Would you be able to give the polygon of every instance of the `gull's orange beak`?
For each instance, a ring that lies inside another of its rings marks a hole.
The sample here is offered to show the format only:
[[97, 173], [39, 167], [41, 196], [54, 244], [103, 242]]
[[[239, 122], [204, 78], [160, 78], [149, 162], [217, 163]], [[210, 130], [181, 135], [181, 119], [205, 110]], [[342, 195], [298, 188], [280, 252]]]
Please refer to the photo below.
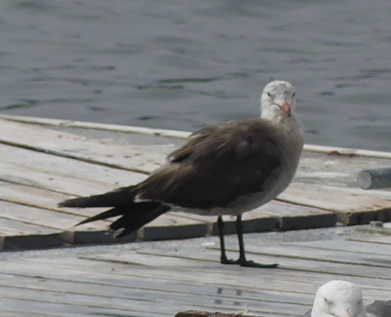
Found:
[[288, 117], [292, 116], [291, 115], [291, 108], [290, 104], [286, 101], [285, 101], [283, 106], [280, 106], [281, 110], [285, 112]]

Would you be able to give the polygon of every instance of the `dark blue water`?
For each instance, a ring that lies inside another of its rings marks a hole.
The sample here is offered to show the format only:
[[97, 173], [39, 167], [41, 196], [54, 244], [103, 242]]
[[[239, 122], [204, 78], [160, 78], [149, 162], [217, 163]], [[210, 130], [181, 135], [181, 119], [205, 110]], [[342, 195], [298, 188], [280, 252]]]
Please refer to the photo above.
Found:
[[195, 1], [173, 0], [93, 0], [65, 1], [61, 0], [0, 1], [0, 113], [188, 130], [194, 130], [204, 125], [226, 120], [259, 116], [259, 98], [262, 87], [272, 79], [288, 80], [296, 86], [299, 105], [299, 114], [307, 126], [307, 143], [385, 150], [391, 150], [391, 0], [385, 0], [261, 0], [201, 0]]

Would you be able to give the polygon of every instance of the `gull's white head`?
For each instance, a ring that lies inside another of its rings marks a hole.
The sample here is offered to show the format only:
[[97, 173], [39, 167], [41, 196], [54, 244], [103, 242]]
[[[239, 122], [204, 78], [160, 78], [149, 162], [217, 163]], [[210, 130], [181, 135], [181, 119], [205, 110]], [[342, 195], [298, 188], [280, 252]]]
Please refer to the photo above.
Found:
[[289, 118], [295, 110], [296, 106], [296, 96], [295, 98], [296, 91], [294, 86], [288, 82], [284, 81], [280, 81], [276, 80], [271, 82], [265, 86], [261, 98], [261, 109], [262, 113], [261, 117], [265, 118], [270, 119], [277, 117], [284, 118]]
[[356, 285], [347, 281], [334, 280], [322, 285], [317, 291], [312, 310], [311, 317], [367, 317], [367, 315], [362, 298], [362, 290]]

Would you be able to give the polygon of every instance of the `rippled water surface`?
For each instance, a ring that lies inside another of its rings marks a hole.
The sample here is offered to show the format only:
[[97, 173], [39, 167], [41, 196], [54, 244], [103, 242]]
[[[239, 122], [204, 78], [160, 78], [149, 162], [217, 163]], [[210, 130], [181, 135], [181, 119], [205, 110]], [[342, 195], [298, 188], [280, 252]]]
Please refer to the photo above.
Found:
[[308, 143], [385, 150], [391, 151], [391, 0], [385, 0], [284, 0], [201, 0], [195, 1], [173, 0], [90, 0], [68, 1], [59, 0], [9, 1], [0, 1], [0, 113], [101, 122], [185, 130], [194, 130], [204, 125], [230, 119], [242, 119], [259, 115], [259, 98], [262, 87], [272, 79], [286, 79], [296, 85], [299, 104], [298, 111], [306, 126]]

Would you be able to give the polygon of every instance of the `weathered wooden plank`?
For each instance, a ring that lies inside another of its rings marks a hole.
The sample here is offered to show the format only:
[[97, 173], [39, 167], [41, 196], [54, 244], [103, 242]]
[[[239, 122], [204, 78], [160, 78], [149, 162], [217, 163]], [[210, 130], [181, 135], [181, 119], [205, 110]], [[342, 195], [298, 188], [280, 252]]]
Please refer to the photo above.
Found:
[[[391, 278], [388, 268], [369, 268], [352, 265], [328, 263], [296, 259], [283, 258], [273, 259], [278, 262], [281, 269], [277, 274], [279, 279], [301, 282], [315, 280], [319, 283], [335, 278], [339, 275], [342, 279], [354, 281], [363, 285], [369, 285], [375, 281], [378, 287], [382, 285], [387, 289]], [[214, 274], [213, 270], [217, 270], [217, 254], [207, 256], [204, 252], [202, 258], [194, 256], [181, 255], [181, 252], [159, 252], [157, 249], [152, 251], [141, 251], [145, 256], [143, 257], [138, 254], [114, 254], [102, 254], [86, 257], [88, 258], [110, 262], [129, 264], [139, 264], [145, 266], [159, 267], [159, 269], [169, 266], [175, 267], [178, 273], [176, 275], [178, 278], [180, 272], [188, 270], [193, 266], [197, 267], [196, 274], [199, 282], [204, 281], [200, 274]], [[226, 274], [229, 274], [231, 279], [238, 275], [245, 279], [242, 272], [238, 272], [234, 270], [228, 271], [228, 268]], [[266, 257], [262, 257], [251, 255], [254, 260], [261, 260], [264, 264]], [[220, 270], [226, 270], [226, 266], [222, 266]], [[292, 289], [285, 289], [285, 292], [290, 292]], [[201, 265], [200, 261], [206, 261]], [[266, 260], [267, 264], [271, 260]], [[156, 256], [161, 257], [157, 260]], [[212, 263], [216, 263], [215, 267]], [[217, 280], [216, 283], [221, 282]], [[266, 287], [267, 284], [262, 287]]]
[[70, 306], [94, 308], [100, 311], [109, 309], [124, 313], [126, 312], [161, 313], [170, 314], [174, 315], [177, 311], [187, 309], [191, 307], [196, 307], [199, 309], [209, 309], [213, 307], [217, 309], [229, 311], [237, 311], [245, 308], [252, 313], [266, 313], [271, 314], [278, 313], [280, 314], [300, 316], [309, 306], [298, 305], [287, 303], [283, 305], [279, 303], [268, 302], [266, 306], [262, 301], [254, 301], [250, 304], [240, 298], [233, 300], [222, 298], [218, 300], [205, 298], [204, 302], [198, 302], [196, 297], [194, 302], [180, 300], [185, 297], [179, 295], [177, 299], [163, 299], [159, 298], [149, 299], [135, 299], [95, 296], [91, 296], [83, 294], [72, 294], [64, 292], [57, 292], [43, 291], [24, 289], [14, 289], [10, 286], [5, 289], [0, 288], [0, 295], [3, 295], [3, 301], [10, 299], [23, 299], [29, 302], [42, 302], [46, 304], [52, 303], [55, 304], [65, 304]]
[[367, 243], [370, 245], [376, 244], [379, 245], [391, 245], [391, 236], [385, 236], [374, 235], [370, 236], [365, 236], [365, 238], [361, 238], [351, 237], [347, 238], [348, 241], [355, 241], [363, 243]]
[[390, 241], [390, 245], [383, 244], [365, 243], [354, 241], [332, 240], [322, 241], [300, 242], [283, 243], [284, 245], [288, 245], [310, 248], [314, 248], [318, 249], [342, 251], [355, 254], [355, 255], [360, 256], [360, 254], [365, 254], [370, 255], [372, 254], [375, 259], [377, 255], [383, 255], [391, 257], [391, 238]]
[[[2, 211], [2, 217], [8, 219], [24, 223], [36, 225], [43, 227], [54, 229], [68, 229], [73, 227], [77, 223], [85, 219], [85, 217], [74, 215], [42, 209], [21, 205], [16, 204], [3, 201], [0, 201], [0, 208]], [[92, 228], [104, 228], [104, 224], [100, 223], [95, 223]]]
[[[370, 267], [315, 261], [268, 256], [260, 256], [252, 254], [248, 258], [263, 263], [279, 263], [280, 270], [270, 272], [270, 279], [275, 281], [276, 284], [280, 284], [280, 280], [290, 280], [302, 282], [306, 281], [309, 283], [316, 281], [321, 285], [322, 281], [326, 282], [333, 279], [339, 279], [348, 280], [361, 285], [376, 285], [376, 289], [383, 283], [383, 290], [389, 290], [388, 285], [391, 278], [389, 274], [389, 268]], [[238, 272], [232, 271], [228, 273], [232, 280], [236, 281], [237, 285], [243, 287], [244, 282], [247, 288], [252, 285], [252, 281], [248, 281], [242, 276], [243, 282], [233, 277]], [[368, 297], [375, 299], [391, 297], [391, 293], [388, 294], [367, 292]], [[267, 280], [266, 284], [261, 278], [259, 282], [263, 289], [272, 287]], [[181, 257], [180, 252], [172, 253], [167, 253], [163, 256]], [[207, 258], [211, 261], [219, 255], [217, 253]], [[203, 272], [210, 267], [201, 266], [197, 271], [201, 270]], [[192, 255], [187, 255], [182, 257], [192, 260]], [[283, 292], [289, 292], [292, 290], [287, 287]], [[195, 263], [201, 259], [195, 257]], [[154, 251], [146, 254], [153, 254], [158, 251]], [[227, 283], [224, 280], [215, 282]], [[180, 271], [180, 266], [176, 266], [178, 271]], [[155, 275], [153, 271], [149, 276]], [[203, 257], [206, 257], [204, 252]], [[147, 263], [142, 264], [147, 266]], [[197, 280], [202, 282], [202, 279]], [[384, 282], [379, 282], [384, 279]]]
[[43, 172], [31, 169], [31, 168], [16, 164], [0, 161], [0, 180], [5, 182], [23, 185], [31, 187], [35, 187], [56, 192], [81, 196], [86, 196], [110, 190], [119, 187], [112, 184], [102, 182], [76, 178], [74, 176], [56, 175], [49, 172]]
[[[46, 317], [59, 316], [61, 315], [55, 314], [39, 313], [32, 312], [14, 311], [16, 310], [10, 311], [6, 311], [2, 310], [2, 317], [14, 317], [33, 316], [41, 316]], [[77, 316], [73, 314], [72, 315], [66, 314], [65, 316]], [[64, 316], [65, 315], [62, 315], [60, 316]]]
[[[356, 279], [362, 277], [372, 279], [380, 279], [391, 280], [391, 276], [389, 276], [389, 268], [358, 266], [353, 266], [348, 264], [334, 263], [327, 262], [276, 256], [270, 256], [251, 254], [249, 257], [263, 263], [278, 263], [280, 268], [286, 270], [287, 274], [290, 274], [290, 271], [299, 272], [304, 272], [304, 274], [315, 273], [338, 275], [344, 278], [349, 277]], [[169, 265], [170, 261], [164, 261], [163, 257], [172, 257], [173, 259], [188, 260], [188, 266], [196, 265], [197, 261], [205, 261], [205, 263], [218, 263], [218, 252], [212, 253], [203, 252], [202, 257], [190, 254], [182, 253], [180, 249], [176, 252], [159, 252], [157, 249], [152, 251], [139, 251], [139, 253], [147, 255], [159, 255], [162, 259], [162, 263]], [[126, 257], [130, 263], [139, 263], [142, 265], [154, 266], [149, 259], [141, 259], [136, 256], [132, 255], [121, 254], [121, 258], [109, 254], [105, 256], [107, 262], [110, 259], [126, 262]], [[185, 265], [184, 262], [178, 262], [172, 261], [171, 265], [179, 268]], [[200, 269], [204, 270], [213, 264], [208, 265], [202, 264]], [[102, 259], [103, 255], [96, 255], [94, 259]], [[218, 247], [214, 249], [218, 251]], [[297, 274], [295, 272], [293, 276]]]
[[7, 312], [13, 312], [23, 314], [35, 314], [45, 316], [45, 315], [64, 316], [92, 316], [96, 315], [117, 316], [121, 316], [127, 313], [137, 313], [137, 315], [146, 317], [151, 316], [158, 317], [162, 315], [168, 316], [172, 316], [172, 312], [166, 312], [162, 311], [154, 312], [143, 309], [143, 310], [131, 307], [126, 310], [115, 309], [103, 307], [74, 305], [71, 305], [67, 303], [55, 302], [44, 302], [35, 300], [28, 298], [2, 298], [1, 309]]
[[304, 247], [287, 246], [281, 245], [277, 247], [271, 246], [264, 246], [261, 248], [257, 249], [251, 246], [247, 248], [247, 253], [252, 254], [269, 255], [302, 259], [335, 263], [341, 263], [377, 267], [384, 267], [391, 268], [391, 264], [389, 261], [389, 256], [378, 255], [373, 259], [373, 255], [363, 254], [354, 254], [342, 251], [335, 250], [331, 251], [323, 249], [321, 250], [314, 248], [309, 249]]
[[24, 223], [19, 221], [12, 220], [5, 218], [3, 214], [0, 218], [0, 234], [2, 237], [9, 236], [27, 235], [36, 234], [50, 234], [58, 232], [58, 230], [50, 228], [37, 225]]
[[[1, 271], [5, 274], [17, 274], [27, 276], [31, 276], [38, 275], [46, 279], [53, 278], [51, 279], [71, 280], [73, 281], [116, 285], [124, 287], [147, 287], [156, 289], [180, 292], [192, 292], [196, 291], [200, 293], [204, 292], [204, 286], [199, 284], [205, 284], [214, 285], [214, 292], [216, 292], [216, 285], [220, 285], [222, 288], [229, 287], [233, 287], [253, 290], [259, 288], [259, 285], [264, 285], [264, 288], [276, 291], [286, 291], [292, 293], [307, 293], [312, 294], [316, 289], [312, 283], [294, 282], [283, 280], [278, 283], [265, 272], [256, 280], [253, 278], [244, 278], [244, 274], [236, 275], [229, 274], [230, 278], [227, 280], [227, 273], [232, 271], [234, 272], [241, 268], [228, 269], [223, 271], [217, 270], [210, 271], [209, 273], [197, 274], [193, 271], [191, 275], [188, 271], [179, 270], [174, 267], [158, 270], [155, 268], [148, 270], [145, 266], [127, 265], [127, 269], [120, 272], [116, 271], [119, 264], [93, 263], [95, 261], [90, 261], [94, 268], [98, 268], [105, 269], [105, 272], [92, 270], [87, 267], [76, 267], [80, 262], [76, 260], [73, 264], [75, 267], [68, 266], [63, 263], [58, 263], [58, 265], [50, 265], [44, 262], [39, 262], [39, 266], [32, 265], [36, 261], [32, 258], [28, 266], [15, 260], [11, 266], [4, 262]], [[147, 271], [151, 272], [153, 277], [146, 277]], [[158, 282], [157, 276], [161, 276], [161, 283]], [[140, 274], [141, 279], [134, 279]], [[197, 281], [196, 285], [192, 285]]]
[[[103, 260], [110, 264], [100, 263], [94, 263], [94, 261], [77, 261], [77, 265], [73, 263], [80, 271], [91, 271], [102, 274], [108, 273], [114, 269], [110, 282], [115, 283], [116, 275], [122, 276], [124, 275], [128, 276], [127, 282], [136, 277], [142, 278], [143, 283], [147, 283], [151, 279], [154, 281], [167, 281], [158, 287], [155, 283], [154, 288], [163, 286], [167, 290], [167, 282], [186, 283], [186, 287], [182, 289], [179, 285], [175, 288], [177, 291], [196, 292], [208, 292], [207, 289], [200, 289], [197, 285], [202, 284], [209, 285], [218, 285], [224, 288], [240, 288], [244, 290], [258, 290], [260, 285], [262, 285], [262, 290], [267, 293], [282, 292], [286, 295], [291, 294], [296, 294], [303, 298], [303, 294], [314, 294], [316, 290], [322, 283], [334, 278], [335, 280], [336, 275], [327, 271], [323, 274], [315, 271], [311, 273], [307, 272], [301, 274], [297, 274], [291, 271], [289, 267], [273, 270], [273, 274], [264, 271], [257, 273], [257, 279], [253, 279], [254, 270], [244, 270], [239, 267], [223, 266], [217, 263], [215, 268], [209, 265], [200, 265], [198, 261], [194, 261], [194, 269], [187, 265], [183, 266], [177, 259], [170, 264], [167, 258], [160, 267], [158, 257], [149, 257], [145, 254], [145, 259], [140, 262], [141, 265], [131, 265], [141, 260], [139, 256], [129, 257], [129, 264], [126, 265], [123, 256], [117, 262], [114, 256], [111, 263], [109, 259]], [[376, 285], [377, 289], [382, 286], [382, 291], [368, 290], [366, 293], [368, 297], [375, 296], [374, 298], [386, 298], [391, 295], [389, 288], [389, 278], [379, 279], [371, 277], [361, 277], [350, 275], [353, 277], [343, 276], [343, 279], [354, 281], [363, 286]], [[60, 263], [53, 261], [42, 263], [42, 265], [49, 265], [53, 268], [61, 268], [61, 272], [65, 272], [70, 269], [69, 261], [65, 259]], [[346, 267], [352, 272], [356, 267], [351, 265]], [[40, 259], [34, 259], [31, 261], [41, 263]], [[81, 276], [83, 277], [90, 276], [89, 272]], [[319, 285], [314, 285], [314, 281], [318, 281]], [[304, 263], [299, 261], [298, 266]], [[119, 284], [124, 285], [120, 279]], [[325, 263], [318, 263], [321, 266]], [[87, 257], [93, 259], [94, 256]], [[123, 261], [122, 266], [119, 262]], [[195, 281], [196, 285], [192, 285]], [[159, 269], [155, 268], [157, 265]], [[74, 274], [67, 274], [70, 276]]]
[[[75, 185], [77, 189], [76, 183], [80, 181], [81, 186], [85, 181], [91, 184], [93, 190], [95, 188], [94, 184], [105, 186], [125, 186], [138, 183], [146, 178], [146, 175], [138, 173], [97, 165], [62, 157], [55, 156], [12, 146], [0, 144], [0, 161], [7, 163], [15, 164], [29, 171], [36, 171], [44, 173], [53, 177], [57, 176], [74, 179]], [[11, 175], [6, 171], [1, 171], [0, 173], [6, 177]], [[35, 179], [31, 180], [29, 176], [26, 181], [35, 181]], [[101, 190], [96, 187], [97, 193]], [[110, 187], [106, 190], [109, 190], [113, 187]]]
[[51, 229], [46, 227], [42, 227], [37, 225], [32, 225], [15, 221], [0, 217], [0, 250], [25, 249], [32, 249], [36, 248], [60, 246], [64, 243], [60, 236], [58, 230]]
[[168, 304], [156, 299], [142, 299], [140, 298], [133, 300], [126, 298], [117, 298], [109, 296], [94, 296], [75, 293], [77, 292], [70, 293], [59, 290], [58, 291], [38, 290], [32, 290], [25, 288], [22, 289], [17, 287], [0, 287], [0, 296], [2, 297], [2, 301], [7, 301], [7, 299], [23, 299], [29, 302], [42, 302], [48, 304], [63, 304], [77, 308], [85, 307], [103, 310], [109, 309], [118, 313], [122, 311], [123, 313], [131, 310], [134, 312], [138, 312], [164, 313], [168, 314], [172, 313], [176, 310], [185, 308], [186, 306], [180, 303], [176, 304], [172, 302]]
[[70, 134], [42, 128], [38, 126], [34, 126], [11, 122], [4, 120], [0, 120], [0, 142], [3, 143], [28, 149], [76, 159], [98, 164], [126, 169], [139, 172], [148, 173], [161, 166], [165, 160], [165, 156], [155, 151], [149, 151], [142, 147], [127, 147], [115, 144], [108, 146], [107, 141], [92, 139]]
[[[219, 289], [213, 288], [214, 292], [210, 292], [209, 287], [199, 286], [199, 292], [195, 292], [183, 290], [179, 292], [178, 291], [156, 290], [148, 286], [143, 288], [141, 283], [136, 287], [121, 287], [114, 285], [100, 285], [97, 287], [92, 287], [91, 283], [78, 283], [66, 281], [37, 278], [38, 277], [22, 277], [18, 276], [17, 278], [21, 296], [23, 296], [24, 289], [51, 292], [58, 292], [70, 294], [81, 294], [89, 296], [127, 300], [130, 304], [134, 301], [157, 301], [165, 303], [170, 301], [175, 302], [179, 302], [184, 305], [191, 306], [209, 306], [215, 304], [225, 309], [229, 309], [232, 304], [236, 302], [236, 306], [245, 306], [250, 310], [260, 308], [267, 305], [276, 305], [286, 304], [289, 308], [293, 307], [296, 310], [298, 306], [310, 307], [312, 299], [289, 295], [279, 294], [272, 295], [259, 292], [251, 293], [249, 297], [246, 291], [230, 290], [221, 288]], [[4, 281], [0, 281], [0, 289], [3, 287], [16, 287], [14, 279], [5, 277]], [[275, 309], [275, 311], [281, 311], [281, 309]], [[160, 283], [156, 283], [158, 287]], [[205, 293], [204, 289], [208, 289]]]
[[[299, 275], [298, 272], [287, 267], [280, 267], [284, 270], [273, 271], [269, 277], [257, 279], [263, 290], [267, 290], [269, 292], [271, 287], [274, 288], [274, 284], [283, 284], [284, 289], [280, 291], [286, 294], [293, 291], [294, 285], [300, 285], [300, 291], [304, 291], [308, 285], [305, 286], [301, 285], [304, 281], [305, 284], [313, 284], [316, 280], [316, 285], [319, 286], [333, 279], [339, 279], [348, 280], [352, 282], [357, 283], [364, 289], [368, 300], [373, 300], [382, 298], [386, 299], [391, 296], [391, 292], [389, 292], [389, 279], [382, 282], [378, 280], [378, 276], [374, 275], [373, 277], [357, 278], [357, 276], [340, 276], [327, 272], [327, 266], [323, 266], [326, 270], [324, 274], [320, 274], [317, 272], [312, 272], [304, 271], [302, 267], [298, 269], [302, 271]], [[248, 288], [252, 283], [247, 279], [251, 279], [251, 275], [239, 276], [237, 271], [227, 273], [231, 279], [236, 281], [241, 278], [243, 282], [237, 282], [236, 287], [243, 287], [245, 282]], [[200, 282], [205, 280], [197, 273], [197, 281]], [[346, 267], [351, 271], [355, 270], [355, 266]], [[216, 281], [216, 283], [226, 283], [222, 280]], [[294, 284], [285, 284], [286, 280], [291, 282]], [[214, 279], [216, 273], [210, 272]], [[298, 266], [304, 261], [299, 261]], [[205, 273], [203, 269], [201, 272]], [[196, 271], [200, 274], [199, 270]], [[269, 283], [275, 283], [272, 285]]]
[[338, 188], [324, 185], [299, 183], [300, 182], [293, 182], [289, 188], [278, 197], [279, 200], [302, 205], [310, 206], [336, 212], [338, 215], [340, 221], [350, 225], [368, 223], [372, 220], [376, 219], [377, 211], [382, 210], [387, 210], [391, 208], [391, 201], [367, 196], [359, 195], [346, 191], [342, 188]]
[[[112, 124], [106, 124], [91, 122], [67, 120], [62, 119], [46, 118], [26, 116], [12, 115], [1, 114], [0, 117], [10, 121], [47, 126], [68, 127], [99, 130], [107, 131], [124, 132], [166, 137], [175, 138], [186, 139], [190, 136], [191, 132], [165, 129], [161, 129], [133, 126], [128, 126]], [[324, 154], [330, 156], [341, 157], [349, 159], [360, 157], [369, 158], [386, 158], [391, 159], [391, 156], [389, 152], [376, 151], [360, 149], [346, 148], [329, 146], [305, 144], [304, 151], [310, 152], [314, 154]]]
[[85, 217], [89, 217], [94, 215], [102, 209], [84, 209], [60, 208], [56, 205], [63, 200], [71, 198], [73, 197], [71, 196], [38, 188], [22, 185], [9, 183], [0, 181], [0, 200], [16, 204], [28, 206], [43, 209], [47, 209], [53, 211], [53, 216], [55, 216], [55, 212], [61, 213], [62, 212], [67, 214]]
[[5, 236], [2, 250], [24, 250], [45, 248], [54, 247], [59, 247], [64, 245], [64, 241], [61, 236], [58, 232], [50, 234], [38, 234], [38, 233], [27, 235], [25, 234], [17, 236]]
[[110, 124], [105, 124], [93, 122], [77, 121], [60, 119], [46, 118], [25, 116], [11, 115], [1, 114], [0, 117], [7, 120], [24, 123], [33, 124], [37, 124], [45, 126], [52, 126], [63, 127], [78, 128], [99, 130], [108, 131], [121, 132], [143, 134], [147, 135], [160, 136], [174, 138], [187, 139], [191, 133], [186, 131], [182, 131], [163, 129], [150, 128], [146, 127], [133, 126]]
[[[201, 308], [206, 308], [212, 306], [217, 308], [230, 309], [233, 303], [236, 303], [237, 308], [246, 307], [252, 311], [265, 312], [278, 312], [287, 314], [289, 310], [297, 316], [303, 311], [303, 307], [308, 307], [309, 304], [302, 305], [302, 304], [287, 303], [281, 305], [282, 300], [275, 302], [273, 301], [263, 302], [261, 298], [250, 300], [242, 297], [242, 293], [237, 293], [235, 298], [225, 296], [222, 289], [215, 294], [215, 297], [206, 296], [202, 291], [203, 286], [199, 286], [200, 290], [198, 297], [192, 293], [186, 294], [186, 286], [182, 285], [182, 290], [171, 293], [172, 297], [167, 297], [168, 292], [157, 293], [147, 298], [143, 298], [138, 295], [134, 298], [128, 295], [130, 289], [122, 287], [122, 296], [116, 298], [108, 292], [104, 295], [94, 296], [78, 292], [78, 285], [74, 285], [74, 289], [69, 292], [62, 289], [60, 294], [56, 295], [57, 291], [29, 289], [31, 287], [17, 287], [13, 290], [12, 286], [7, 287], [8, 292], [2, 298], [22, 298], [26, 300], [53, 302], [60, 304], [65, 303], [69, 305], [86, 306], [100, 308], [112, 308], [125, 310], [127, 306], [136, 311], [142, 308], [137, 303], [144, 301], [144, 306], [148, 307], [149, 311], [154, 311], [154, 307], [159, 307], [159, 312], [165, 309], [175, 309], [195, 306]], [[47, 279], [41, 276], [42, 281], [41, 284], [46, 283]], [[104, 289], [107, 285], [98, 286]], [[178, 285], [174, 283], [173, 288]], [[2, 289], [0, 286], [0, 295]], [[135, 284], [130, 287], [134, 288]], [[73, 274], [69, 274], [71, 278]]]

